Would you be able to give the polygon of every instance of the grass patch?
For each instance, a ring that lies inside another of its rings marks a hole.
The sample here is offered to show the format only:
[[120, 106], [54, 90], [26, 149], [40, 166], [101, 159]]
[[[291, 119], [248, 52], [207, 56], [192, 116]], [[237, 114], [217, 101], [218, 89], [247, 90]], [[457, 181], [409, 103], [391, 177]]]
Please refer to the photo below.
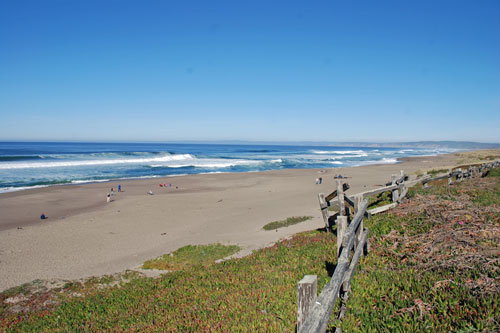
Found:
[[500, 169], [490, 169], [488, 173], [488, 177], [493, 177], [500, 178]]
[[432, 176], [436, 176], [436, 175], [444, 173], [448, 173], [449, 171], [449, 169], [433, 169], [431, 170], [427, 171], [428, 175]]
[[185, 269], [198, 265], [208, 266], [216, 261], [216, 260], [225, 258], [238, 252], [242, 249], [238, 246], [234, 245], [211, 244], [209, 245], [189, 245], [180, 248], [170, 254], [166, 254], [158, 258], [146, 261], [141, 268], [148, 269], [154, 269], [174, 271]]
[[286, 227], [306, 221], [312, 219], [312, 217], [310, 216], [300, 216], [298, 217], [290, 217], [284, 220], [279, 221], [275, 221], [267, 224], [262, 228], [265, 230], [274, 230], [280, 228]]
[[478, 205], [483, 206], [500, 205], [500, 183], [496, 184], [495, 188], [492, 189], [487, 191], [483, 190], [477, 190], [477, 189], [469, 191], [469, 195], [471, 196], [471, 200]]
[[455, 153], [455, 155], [461, 158], [461, 163], [470, 163], [485, 162], [489, 161], [498, 160], [500, 157], [500, 150], [496, 149], [492, 149], [488, 150], [482, 150], [467, 152]]
[[392, 203], [392, 191], [387, 191], [382, 193], [381, 193], [376, 196], [370, 196], [369, 199], [369, 204], [368, 209], [371, 209], [383, 206]]

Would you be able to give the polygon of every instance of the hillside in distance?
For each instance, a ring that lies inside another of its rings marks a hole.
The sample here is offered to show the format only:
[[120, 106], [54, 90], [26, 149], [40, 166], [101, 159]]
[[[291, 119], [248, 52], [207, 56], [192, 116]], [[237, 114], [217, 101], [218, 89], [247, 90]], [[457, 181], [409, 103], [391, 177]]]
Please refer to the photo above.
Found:
[[330, 143], [329, 145], [339, 146], [360, 147], [372, 147], [413, 148], [440, 148], [461, 149], [465, 150], [476, 149], [493, 149], [500, 148], [500, 143], [485, 143], [465, 141], [417, 141], [413, 142], [400, 142], [378, 143], [356, 142], [348, 142]]

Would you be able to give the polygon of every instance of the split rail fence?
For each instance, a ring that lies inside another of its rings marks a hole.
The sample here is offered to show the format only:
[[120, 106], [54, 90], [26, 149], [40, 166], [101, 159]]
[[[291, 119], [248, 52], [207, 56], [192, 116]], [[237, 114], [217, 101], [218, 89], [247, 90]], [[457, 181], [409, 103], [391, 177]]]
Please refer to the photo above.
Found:
[[[350, 186], [341, 179], [337, 179], [337, 187], [333, 192], [326, 196], [321, 192], [318, 196], [321, 210], [326, 229], [331, 231], [334, 224], [337, 224], [337, 264], [332, 277], [317, 297], [317, 277], [313, 275], [306, 275], [298, 284], [297, 332], [326, 332], [337, 298], [341, 298], [341, 304], [337, 319], [342, 320], [345, 314], [351, 280], [354, 274], [361, 255], [367, 255], [369, 250], [368, 231], [363, 225], [363, 219], [396, 207], [406, 197], [409, 187], [421, 183], [424, 189], [429, 187], [429, 183], [439, 180], [448, 179], [448, 185], [473, 177], [484, 177], [490, 169], [500, 167], [500, 161], [467, 167], [466, 169], [456, 168], [447, 173], [432, 177], [426, 174], [418, 178], [407, 177], [402, 169], [399, 175], [392, 175], [392, 179], [385, 186], [350, 196], [344, 194]], [[392, 203], [377, 208], [369, 209], [369, 197], [391, 191]], [[338, 212], [331, 216], [328, 208], [335, 204], [338, 206]], [[336, 332], [341, 332], [339, 327]]]

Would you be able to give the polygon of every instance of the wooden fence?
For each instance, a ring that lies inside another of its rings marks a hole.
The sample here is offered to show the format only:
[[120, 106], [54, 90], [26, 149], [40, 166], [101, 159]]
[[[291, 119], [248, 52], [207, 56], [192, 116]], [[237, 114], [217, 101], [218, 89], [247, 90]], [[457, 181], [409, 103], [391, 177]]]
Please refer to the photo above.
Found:
[[[325, 332], [331, 317], [337, 298], [341, 298], [341, 306], [337, 317], [340, 321], [344, 317], [350, 288], [350, 283], [361, 255], [367, 255], [369, 250], [368, 235], [369, 230], [363, 227], [363, 218], [394, 208], [404, 199], [408, 192], [408, 188], [422, 182], [423, 188], [428, 188], [431, 182], [448, 178], [448, 185], [473, 177], [485, 176], [491, 168], [500, 168], [500, 161], [461, 168], [452, 169], [447, 173], [432, 177], [426, 174], [421, 177], [413, 179], [405, 175], [403, 170], [399, 175], [392, 175], [392, 179], [385, 186], [349, 196], [344, 193], [350, 186], [341, 179], [337, 179], [337, 188], [327, 196], [321, 193], [318, 196], [320, 206], [326, 229], [331, 231], [333, 224], [337, 224], [337, 264], [332, 277], [317, 297], [317, 277], [313, 275], [306, 275], [298, 284], [297, 332]], [[380, 195], [386, 192], [392, 192], [391, 198], [392, 203], [368, 210], [370, 196]], [[330, 216], [329, 209], [334, 203], [338, 208], [338, 212]], [[342, 331], [337, 327], [338, 332]]]

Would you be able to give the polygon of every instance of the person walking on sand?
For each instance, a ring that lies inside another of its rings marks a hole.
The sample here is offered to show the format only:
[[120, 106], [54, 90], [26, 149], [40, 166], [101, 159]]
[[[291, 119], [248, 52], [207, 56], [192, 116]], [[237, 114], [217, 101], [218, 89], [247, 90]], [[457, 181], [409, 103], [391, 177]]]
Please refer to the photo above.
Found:
[[118, 187], [118, 192], [121, 192], [121, 184], [119, 184]]
[[108, 204], [111, 200], [111, 196], [110, 193], [107, 193], [107, 202]]

